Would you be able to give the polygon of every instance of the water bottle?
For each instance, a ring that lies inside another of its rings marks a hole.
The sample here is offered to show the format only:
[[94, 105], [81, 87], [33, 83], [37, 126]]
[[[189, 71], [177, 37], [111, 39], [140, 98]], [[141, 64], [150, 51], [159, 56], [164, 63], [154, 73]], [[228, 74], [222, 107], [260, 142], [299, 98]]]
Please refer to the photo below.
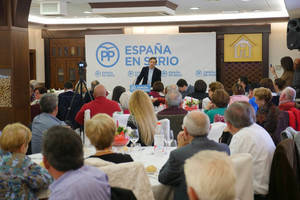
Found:
[[154, 139], [154, 145], [155, 151], [163, 151], [164, 143], [164, 135], [162, 130], [162, 126], [160, 122], [157, 122], [157, 125], [155, 130]]

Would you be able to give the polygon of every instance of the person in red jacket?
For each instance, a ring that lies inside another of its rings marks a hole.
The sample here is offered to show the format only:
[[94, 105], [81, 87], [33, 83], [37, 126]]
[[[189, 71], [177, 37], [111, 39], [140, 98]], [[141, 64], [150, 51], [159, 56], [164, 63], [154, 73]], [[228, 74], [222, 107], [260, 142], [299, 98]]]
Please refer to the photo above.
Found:
[[114, 101], [110, 100], [106, 98], [106, 90], [104, 86], [100, 84], [94, 88], [94, 92], [93, 94], [95, 99], [92, 101], [83, 105], [80, 110], [77, 114], [75, 118], [76, 121], [81, 125], [85, 124], [84, 123], [84, 114], [85, 110], [89, 109], [91, 117], [99, 113], [105, 113], [112, 117], [113, 113], [116, 112], [120, 112], [121, 110], [118, 103]]
[[287, 111], [289, 115], [289, 125], [297, 131], [300, 131], [300, 110], [295, 107], [296, 103], [295, 102], [296, 92], [293, 88], [289, 87], [286, 87], [282, 92], [280, 96], [279, 103], [279, 109], [285, 111]]

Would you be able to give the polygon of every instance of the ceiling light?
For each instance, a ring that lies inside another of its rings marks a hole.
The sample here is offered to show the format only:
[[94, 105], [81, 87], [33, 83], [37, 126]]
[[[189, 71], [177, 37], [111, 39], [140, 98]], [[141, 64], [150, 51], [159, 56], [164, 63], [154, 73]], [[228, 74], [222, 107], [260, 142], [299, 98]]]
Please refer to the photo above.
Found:
[[87, 14], [91, 14], [93, 12], [89, 11], [85, 11], [82, 13]]
[[199, 7], [191, 7], [193, 8], [189, 8], [192, 10], [199, 10]]
[[250, 0], [242, 0], [240, 1], [247, 2], [252, 1]]

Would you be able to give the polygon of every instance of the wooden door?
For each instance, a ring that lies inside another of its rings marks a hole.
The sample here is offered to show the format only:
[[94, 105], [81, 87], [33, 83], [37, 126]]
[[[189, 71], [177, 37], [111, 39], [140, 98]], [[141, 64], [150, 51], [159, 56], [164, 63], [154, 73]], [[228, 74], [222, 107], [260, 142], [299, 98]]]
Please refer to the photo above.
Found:
[[29, 52], [30, 69], [30, 80], [36, 80], [36, 50], [34, 49], [30, 49]]
[[79, 61], [84, 60], [85, 57], [84, 52], [84, 38], [80, 38], [76, 39], [50, 39], [50, 69], [51, 77], [50, 84], [51, 82], [50, 88], [63, 89], [63, 86], [66, 81], [71, 81], [75, 87], [75, 84], [79, 81], [78, 66]]

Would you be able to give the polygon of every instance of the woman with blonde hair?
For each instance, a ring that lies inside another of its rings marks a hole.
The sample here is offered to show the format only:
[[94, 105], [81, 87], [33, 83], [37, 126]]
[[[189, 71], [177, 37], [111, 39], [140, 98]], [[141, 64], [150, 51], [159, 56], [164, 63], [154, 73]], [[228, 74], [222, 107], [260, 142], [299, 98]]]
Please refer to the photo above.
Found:
[[131, 96], [129, 102], [129, 108], [130, 114], [127, 125], [134, 129], [138, 128], [140, 137], [139, 140], [142, 146], [148, 146], [152, 145], [154, 140], [154, 136], [157, 120], [151, 100], [149, 96], [144, 92], [140, 90], [136, 90]]
[[15, 123], [13, 124], [9, 124], [5, 126], [0, 137], [0, 180], [1, 178], [0, 185], [1, 191], [0, 195], [0, 199], [8, 199], [12, 200], [23, 199], [37, 199], [36, 192], [48, 188], [52, 181], [52, 177], [48, 174], [47, 170], [32, 161], [29, 157], [25, 155], [27, 151], [30, 140], [32, 135], [30, 130], [25, 126], [19, 123]]

